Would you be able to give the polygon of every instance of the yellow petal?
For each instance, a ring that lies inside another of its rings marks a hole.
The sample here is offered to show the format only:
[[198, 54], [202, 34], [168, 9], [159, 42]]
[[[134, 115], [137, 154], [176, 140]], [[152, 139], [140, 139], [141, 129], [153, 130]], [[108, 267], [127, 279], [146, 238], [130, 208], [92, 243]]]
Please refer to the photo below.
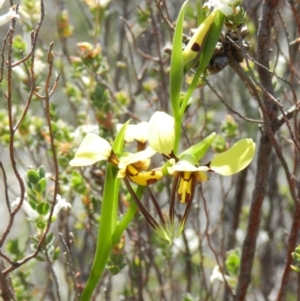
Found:
[[227, 151], [215, 156], [210, 164], [210, 169], [224, 176], [228, 176], [236, 173], [242, 170], [248, 166], [252, 160], [254, 156], [255, 152], [255, 144], [252, 139], [246, 139], [241, 140], [236, 143]]
[[184, 204], [189, 202], [191, 200], [192, 192], [193, 186], [192, 188], [194, 178], [192, 172], [189, 172], [185, 171], [187, 172], [182, 172], [182, 176], [181, 174], [180, 179], [178, 186], [178, 190], [177, 191], [180, 202]]
[[126, 169], [126, 174], [129, 178], [132, 181], [137, 184], [141, 186], [146, 186], [154, 183], [160, 180], [163, 176], [163, 175], [160, 169], [154, 169], [150, 171], [138, 171], [134, 166], [130, 165], [128, 165]]

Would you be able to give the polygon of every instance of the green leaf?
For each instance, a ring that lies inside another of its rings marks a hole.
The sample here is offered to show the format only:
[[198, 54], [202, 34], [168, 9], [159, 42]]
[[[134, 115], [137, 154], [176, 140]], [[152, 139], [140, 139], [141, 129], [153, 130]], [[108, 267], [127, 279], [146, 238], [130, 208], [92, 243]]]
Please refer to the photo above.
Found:
[[127, 126], [130, 122], [130, 120], [129, 120], [125, 123], [124, 123], [122, 127], [118, 133], [114, 141], [113, 146], [113, 151], [117, 154], [121, 154], [123, 150], [124, 144], [124, 139]]
[[53, 258], [53, 261], [57, 260], [59, 257], [61, 251], [59, 247], [56, 247], [53, 253], [52, 260]]
[[46, 225], [43, 221], [39, 220], [36, 222], [36, 224], [37, 228], [43, 230], [45, 229]]
[[188, 293], [187, 293], [182, 297], [181, 301], [193, 301], [194, 300], [192, 296]]
[[46, 245], [51, 244], [53, 244], [54, 240], [54, 234], [53, 233], [49, 233], [46, 237]]
[[41, 215], [46, 215], [48, 212], [50, 208], [50, 205], [46, 202], [41, 202], [36, 208], [37, 212]]
[[37, 184], [40, 178], [38, 172], [36, 170], [32, 169], [30, 169], [29, 171], [28, 169], [26, 176], [29, 182], [33, 184]]
[[36, 183], [35, 190], [38, 191], [41, 195], [44, 192], [47, 185], [47, 181], [46, 178], [42, 178], [42, 180], [41, 178], [37, 184]]
[[29, 201], [28, 202], [32, 209], [37, 210], [36, 207], [37, 209], [37, 202], [32, 200], [33, 199], [29, 199]]
[[216, 136], [216, 133], [212, 133], [207, 137], [196, 144], [192, 146], [186, 150], [181, 154], [180, 154], [179, 158], [181, 158], [186, 155], [190, 153], [191, 154], [195, 157], [198, 162], [205, 154], [206, 153], [213, 142]]
[[297, 266], [290, 265], [291, 269], [297, 273], [299, 273], [300, 275], [300, 268]]
[[238, 248], [227, 252], [227, 257], [225, 263], [226, 269], [228, 272], [230, 276], [237, 276], [239, 271], [240, 265], [240, 257]]
[[173, 113], [175, 120], [178, 115], [179, 111], [180, 95], [181, 88], [184, 76], [183, 68], [184, 64], [183, 62], [182, 47], [182, 39], [184, 19], [185, 12], [188, 1], [185, 1], [182, 6], [177, 19], [173, 40], [172, 47], [171, 59], [170, 72], [170, 96], [172, 105]]
[[228, 176], [236, 173], [242, 170], [248, 166], [252, 160], [254, 156], [255, 152], [255, 144], [252, 139], [245, 138], [241, 140], [236, 143], [227, 151], [217, 155], [214, 157], [210, 164], [210, 168], [214, 171], [224, 176]]
[[45, 173], [46, 175], [45, 169], [43, 165], [41, 165], [38, 169], [38, 174], [39, 172], [40, 179], [45, 178]]

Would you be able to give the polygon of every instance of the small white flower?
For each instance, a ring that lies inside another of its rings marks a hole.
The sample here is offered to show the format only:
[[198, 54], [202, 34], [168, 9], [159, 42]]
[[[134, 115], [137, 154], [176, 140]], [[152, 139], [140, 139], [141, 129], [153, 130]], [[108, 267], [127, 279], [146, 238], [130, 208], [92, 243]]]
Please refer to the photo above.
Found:
[[[18, 14], [17, 15], [15, 8], [16, 10], [16, 6], [12, 6], [6, 14], [0, 16], [0, 26], [1, 26], [8, 22], [14, 18], [20, 18]], [[4, 1], [3, 1], [1, 2], [0, 3], [1, 7], [2, 6]]]
[[204, 7], [208, 7], [209, 9], [213, 8], [222, 12], [225, 16], [229, 16], [233, 14], [234, 12], [233, 8], [232, 6], [238, 1], [234, 0], [210, 0], [204, 4]]
[[107, 6], [111, 1], [112, 0], [84, 0], [88, 6], [92, 7], [90, 8], [95, 8], [100, 6], [102, 8], [106, 8]]
[[224, 282], [224, 278], [225, 278], [227, 282], [231, 287], [235, 287], [236, 283], [237, 283], [237, 279], [228, 275], [222, 275], [222, 274], [218, 265], [216, 266], [215, 266], [212, 273], [210, 277], [210, 282], [213, 283], [217, 280], [217, 281]]
[[[57, 201], [55, 205], [52, 217], [53, 220], [53, 218], [56, 219], [58, 215], [58, 214], [61, 210], [62, 209], [66, 210], [67, 209], [72, 207], [70, 203], [68, 202], [58, 194], [56, 198], [56, 202]], [[44, 220], [48, 220], [49, 216], [50, 216], [50, 212], [45, 215]]]
[[[39, 215], [37, 211], [33, 209], [29, 203], [26, 199], [24, 199], [23, 202], [22, 207], [26, 214], [29, 218], [30, 220], [34, 221], [38, 219], [39, 217]], [[14, 209], [19, 205], [21, 198], [19, 197], [17, 197], [15, 201], [11, 203], [11, 208]], [[27, 194], [25, 194], [25, 198], [27, 197]]]
[[[186, 228], [185, 233], [187, 239], [188, 247], [190, 251], [192, 254], [198, 250], [199, 248], [199, 238], [195, 230], [191, 229], [187, 229]], [[180, 237], [179, 237], [173, 241], [173, 245], [175, 254], [180, 253], [177, 251], [184, 252], [186, 248], [186, 245], [181, 235]]]
[[163, 112], [155, 112], [150, 119], [149, 124], [149, 135], [148, 139], [149, 141], [149, 145], [157, 152], [168, 156], [172, 153], [174, 145], [175, 139], [174, 118], [167, 114]]
[[98, 135], [99, 133], [99, 126], [97, 125], [81, 125], [76, 128], [76, 129], [72, 134], [71, 132], [71, 137], [75, 138], [79, 138], [82, 139], [83, 134], [84, 136], [89, 133], [93, 133]]
[[[61, 209], [64, 209], [71, 208], [71, 204], [69, 203], [63, 198], [58, 194], [56, 198], [56, 202], [53, 213], [52, 218], [56, 220], [57, 216]], [[22, 208], [25, 212], [28, 217], [31, 221], [35, 221], [39, 219], [40, 217], [39, 213], [34, 209], [33, 209], [29, 203], [26, 199], [23, 200]], [[17, 207], [20, 202], [20, 197], [17, 197], [15, 201], [10, 205], [13, 209]], [[45, 221], [47, 221], [50, 215], [49, 211], [42, 219]], [[25, 199], [26, 197], [27, 199], [27, 194], [25, 194]]]

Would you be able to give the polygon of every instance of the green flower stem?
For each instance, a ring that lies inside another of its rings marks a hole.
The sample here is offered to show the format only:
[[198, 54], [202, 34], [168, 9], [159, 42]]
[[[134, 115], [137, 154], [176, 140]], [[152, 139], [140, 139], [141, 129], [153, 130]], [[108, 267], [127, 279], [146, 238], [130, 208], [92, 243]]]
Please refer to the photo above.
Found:
[[175, 130], [175, 140], [173, 149], [176, 156], [178, 154], [178, 150], [181, 134], [181, 130], [182, 116], [184, 115], [180, 115], [175, 118], [174, 116], [174, 120], [175, 126], [174, 124]]
[[219, 38], [221, 33], [224, 20], [224, 14], [217, 10], [215, 19], [211, 27], [206, 41], [204, 47], [200, 60], [200, 63], [192, 82], [188, 89], [187, 93], [186, 93], [180, 109], [180, 117], [184, 114], [190, 98], [198, 83], [200, 77], [206, 69], [213, 55], [214, 49], [217, 42]]
[[98, 234], [97, 245], [94, 259], [89, 277], [84, 290], [81, 296], [81, 301], [91, 300], [92, 295], [99, 282], [102, 275], [105, 269], [106, 264], [108, 260], [112, 247], [112, 235], [113, 227], [115, 227], [117, 217], [116, 212], [116, 208], [118, 204], [118, 197], [120, 180], [116, 177], [117, 173], [117, 169], [110, 164], [107, 164], [106, 177], [104, 187], [101, 215]]
[[[117, 225], [117, 216], [118, 200], [120, 180], [116, 178], [117, 170], [112, 165], [108, 164], [103, 196], [101, 218], [99, 226], [98, 241], [93, 264], [88, 281], [80, 299], [81, 301], [90, 300], [94, 291], [98, 284], [104, 271], [112, 249], [120, 240], [125, 230], [139, 209], [134, 201], [132, 201], [130, 206], [120, 222]], [[146, 187], [139, 186], [136, 191], [136, 195], [141, 198]]]
[[[136, 203], [132, 200], [130, 206], [127, 211], [124, 215], [122, 219], [116, 227], [116, 228], [112, 236], [112, 246], [116, 245], [119, 241], [120, 240], [123, 233], [130, 223], [137, 212], [138, 211], [138, 207]], [[138, 186], [136, 191], [135, 192], [138, 198], [140, 199], [142, 196], [145, 189], [145, 187], [143, 186]]]
[[175, 140], [173, 149], [176, 155], [178, 149], [181, 133], [181, 128], [182, 114], [179, 113], [180, 107], [180, 97], [181, 89], [184, 78], [184, 71], [183, 73], [184, 65], [182, 51], [182, 39], [184, 19], [185, 12], [187, 1], [185, 1], [182, 6], [177, 19], [173, 40], [172, 52], [171, 56], [170, 75], [170, 95], [172, 107], [173, 115], [175, 122]]

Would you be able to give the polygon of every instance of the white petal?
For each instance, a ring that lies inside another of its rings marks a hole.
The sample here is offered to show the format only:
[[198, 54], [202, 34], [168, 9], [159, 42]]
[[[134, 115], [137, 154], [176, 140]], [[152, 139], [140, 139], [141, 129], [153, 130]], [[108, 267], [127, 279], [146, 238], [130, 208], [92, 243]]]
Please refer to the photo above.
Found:
[[155, 112], [152, 116], [149, 122], [149, 136], [148, 138], [150, 146], [156, 151], [163, 154], [167, 155], [171, 155], [173, 148], [175, 139], [174, 118], [169, 115], [163, 112]]
[[[208, 7], [210, 10], [212, 7], [220, 11], [225, 15], [228, 16], [233, 14], [233, 10], [231, 6], [231, 0], [210, 0], [204, 4], [204, 7]], [[233, 1], [236, 2], [236, 0]]]
[[134, 154], [130, 154], [129, 156], [121, 157], [120, 160], [118, 167], [121, 169], [125, 168], [127, 165], [132, 164], [139, 161], [144, 161], [142, 160], [148, 159], [154, 155], [157, 152], [150, 147], [147, 147], [145, 150], [138, 152]]
[[220, 11], [226, 16], [228, 16], [232, 15], [234, 11], [233, 12], [233, 8], [227, 5], [220, 3], [215, 7], [215, 8]]
[[[71, 204], [69, 203], [63, 198], [62, 199], [60, 195], [57, 195], [57, 199], [56, 197], [57, 203], [55, 205], [52, 217], [56, 218], [61, 209], [64, 209], [71, 208]], [[43, 218], [46, 220], [48, 220], [50, 213], [50, 212]]]
[[84, 139], [80, 145], [77, 151], [73, 160], [71, 160], [69, 164], [72, 166], [84, 166], [91, 165], [99, 161], [107, 160], [111, 153], [112, 149], [111, 145], [104, 139], [93, 133], [89, 133]]
[[[133, 142], [133, 140], [136, 140], [145, 143], [148, 139], [148, 135], [149, 123], [147, 122], [141, 122], [140, 124], [134, 125], [128, 124], [126, 129], [125, 138], [124, 138], [126, 142]], [[119, 132], [123, 125], [124, 124], [117, 124], [117, 131]]]
[[11, 7], [7, 13], [1, 16], [0, 17], [0, 26], [1, 26], [6, 23], [10, 21], [11, 19], [15, 18], [19, 18], [19, 16], [14, 9], [14, 8]]
[[170, 168], [170, 171], [180, 171], [178, 172], [187, 171], [192, 172], [203, 171], [207, 171], [210, 169], [206, 166], [201, 166], [197, 167], [194, 165], [186, 161], [182, 160], [178, 162], [173, 166], [168, 168], [168, 171]]
[[0, 9], [2, 7], [5, 0], [0, 0]]

